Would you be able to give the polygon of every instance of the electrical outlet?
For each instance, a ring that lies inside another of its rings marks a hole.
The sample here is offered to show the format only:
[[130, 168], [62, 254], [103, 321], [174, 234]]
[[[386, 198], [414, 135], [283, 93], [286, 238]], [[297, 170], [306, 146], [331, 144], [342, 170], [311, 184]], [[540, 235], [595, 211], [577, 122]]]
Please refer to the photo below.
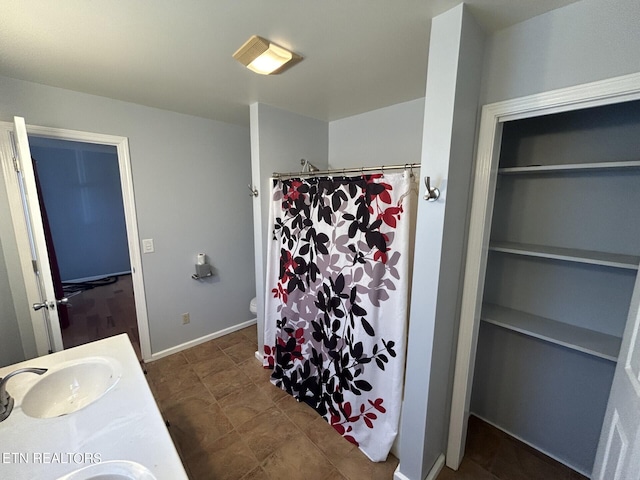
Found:
[[185, 325], [190, 323], [190, 316], [188, 312], [182, 314], [182, 324]]

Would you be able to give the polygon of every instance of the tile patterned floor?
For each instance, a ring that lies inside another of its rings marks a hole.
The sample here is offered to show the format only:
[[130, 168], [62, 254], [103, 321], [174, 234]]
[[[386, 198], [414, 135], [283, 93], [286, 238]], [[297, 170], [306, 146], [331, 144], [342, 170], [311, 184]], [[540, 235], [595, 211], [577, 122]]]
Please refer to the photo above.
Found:
[[[146, 365], [148, 381], [164, 417], [170, 424], [169, 430], [191, 480], [273, 480], [290, 479], [313, 480], [392, 480], [398, 460], [391, 455], [385, 463], [372, 463], [354, 446], [345, 440], [306, 404], [297, 402], [290, 396], [269, 382], [270, 371], [263, 369], [254, 356], [257, 344], [255, 325]], [[455, 472], [445, 467], [436, 480], [585, 480], [582, 476], [473, 416], [470, 420], [466, 454], [459, 470]]]
[[269, 382], [270, 372], [262, 368], [254, 356], [257, 347], [256, 330], [253, 326], [147, 364], [147, 379], [165, 419], [170, 423], [169, 430], [191, 480], [278, 480], [291, 478], [309, 480], [391, 480], [398, 461], [393, 455], [384, 463], [372, 463], [354, 446], [343, 438], [306, 404], [297, 402], [290, 396]]

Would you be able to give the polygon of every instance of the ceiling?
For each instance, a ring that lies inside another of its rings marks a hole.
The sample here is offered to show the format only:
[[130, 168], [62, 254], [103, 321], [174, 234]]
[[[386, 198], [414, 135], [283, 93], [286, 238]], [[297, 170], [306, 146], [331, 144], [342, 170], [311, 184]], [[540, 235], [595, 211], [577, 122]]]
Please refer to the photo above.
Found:
[[[458, 0], [128, 0], [2, 0], [0, 20], [0, 75], [243, 125], [249, 124], [249, 103], [261, 102], [325, 121], [331, 121], [424, 96], [430, 24], [430, 19], [458, 4]], [[470, 0], [466, 3], [484, 29], [491, 32], [565, 5], [576, 0]], [[281, 75], [259, 76], [232, 59], [232, 54], [254, 33], [303, 55], [304, 61]]]

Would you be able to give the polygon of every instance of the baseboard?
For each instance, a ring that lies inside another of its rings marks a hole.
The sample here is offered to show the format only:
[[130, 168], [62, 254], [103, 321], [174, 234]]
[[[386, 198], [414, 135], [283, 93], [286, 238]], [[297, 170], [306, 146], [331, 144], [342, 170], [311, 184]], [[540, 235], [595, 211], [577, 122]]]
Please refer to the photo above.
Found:
[[399, 463], [395, 471], [394, 472], [393, 480], [412, 480], [400, 472], [400, 465]]
[[206, 342], [223, 336], [256, 324], [256, 319], [253, 319], [227, 328], [190, 341], [152, 354], [150, 359], [146, 360], [147, 363], [155, 361], [165, 357], [193, 347]]
[[65, 280], [61, 283], [81, 283], [94, 281], [109, 277], [112, 277], [132, 274], [130, 270], [126, 271], [106, 274], [95, 276], [86, 277], [74, 279]]
[[258, 351], [255, 352], [255, 357], [258, 361], [262, 363], [263, 361], [263, 355]]
[[[444, 466], [445, 462], [445, 456], [441, 453], [435, 462], [433, 466], [424, 480], [435, 480], [441, 471]], [[413, 480], [400, 472], [400, 463], [394, 473], [394, 480]]]

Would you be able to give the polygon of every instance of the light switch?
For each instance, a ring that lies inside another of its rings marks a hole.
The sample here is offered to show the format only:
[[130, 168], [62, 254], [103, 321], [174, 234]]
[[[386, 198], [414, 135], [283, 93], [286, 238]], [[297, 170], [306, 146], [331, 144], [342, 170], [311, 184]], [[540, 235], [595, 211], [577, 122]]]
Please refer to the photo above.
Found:
[[153, 253], [154, 251], [154, 246], [153, 239], [143, 239], [142, 241], [143, 249], [143, 253]]

